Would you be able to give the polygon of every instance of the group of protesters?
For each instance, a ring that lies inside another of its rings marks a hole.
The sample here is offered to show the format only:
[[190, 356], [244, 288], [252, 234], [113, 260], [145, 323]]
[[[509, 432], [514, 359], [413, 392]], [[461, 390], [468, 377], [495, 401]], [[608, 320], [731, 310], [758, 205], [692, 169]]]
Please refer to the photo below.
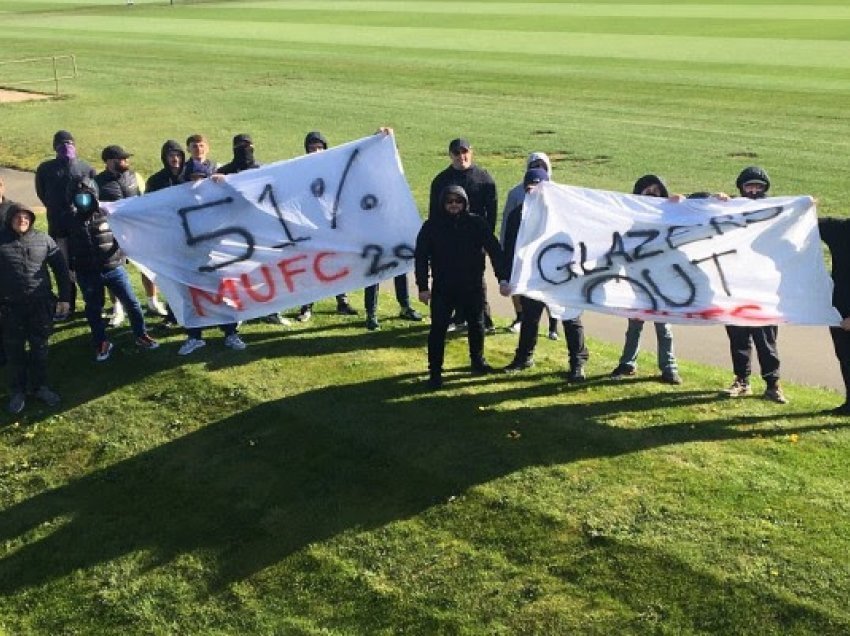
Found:
[[[35, 214], [27, 206], [7, 200], [0, 180], [0, 312], [2, 331], [0, 354], [8, 369], [10, 394], [9, 412], [21, 413], [29, 393], [52, 407], [61, 399], [47, 384], [47, 342], [53, 323], [70, 319], [76, 309], [76, 288], [80, 288], [97, 362], [108, 361], [112, 351], [104, 311], [107, 291], [112, 300], [111, 327], [129, 319], [137, 347], [151, 351], [160, 345], [148, 333], [142, 305], [134, 294], [123, 255], [99, 202], [115, 201], [202, 179], [220, 181], [232, 174], [259, 167], [250, 134], [233, 136], [233, 160], [221, 166], [209, 157], [209, 143], [205, 135], [193, 134], [186, 139], [187, 152], [178, 141], [167, 140], [161, 148], [162, 169], [144, 182], [129, 166], [131, 154], [116, 144], [102, 149], [103, 170], [99, 173], [77, 156], [75, 139], [69, 132], [60, 130], [53, 137], [54, 158], [40, 164], [35, 175], [36, 192], [47, 212], [47, 234], [34, 230]], [[527, 193], [552, 177], [552, 164], [545, 152], [530, 153], [522, 181], [509, 192], [502, 214], [501, 230], [497, 238], [498, 197], [495, 181], [487, 171], [475, 163], [472, 144], [460, 137], [448, 144], [449, 165], [431, 182], [428, 216], [417, 237], [414, 258], [419, 301], [431, 306], [428, 345], [429, 388], [442, 388], [445, 342], [448, 331], [466, 329], [472, 373], [494, 373], [484, 355], [485, 334], [496, 332], [486, 294], [485, 255], [489, 257], [502, 295], [509, 296], [514, 253]], [[762, 397], [781, 405], [788, 401], [781, 387], [776, 325], [758, 327], [727, 325], [734, 379], [725, 393], [730, 397], [751, 395], [752, 351], [754, 346], [766, 388]], [[850, 317], [850, 252], [850, 220], [820, 219], [820, 232], [833, 257], [834, 305], [845, 320], [831, 332], [845, 385], [850, 396]], [[545, 303], [525, 296], [512, 297], [516, 315], [508, 330], [520, 335], [513, 359], [502, 371], [515, 374], [533, 366], [538, 331]], [[562, 321], [568, 356], [567, 380], [576, 384], [586, 379], [584, 367], [589, 357], [581, 317]], [[619, 380], [636, 375], [639, 344], [644, 322], [629, 318], [621, 357], [609, 378]], [[655, 322], [660, 381], [681, 385], [669, 323]], [[735, 180], [739, 195], [753, 199], [765, 197], [772, 185], [766, 171], [750, 165]], [[636, 180], [632, 194], [682, 201], [686, 196], [670, 193], [661, 177], [650, 173]], [[142, 273], [148, 313], [162, 317], [164, 325], [175, 325], [174, 313], [158, 299], [156, 284]], [[419, 322], [423, 316], [412, 307], [405, 274], [393, 279], [401, 318]], [[376, 284], [365, 289], [366, 329], [378, 331]], [[206, 345], [201, 328], [190, 328], [177, 353], [186, 356]], [[235, 322], [220, 325], [225, 346], [235, 350], [246, 349]], [[321, 152], [329, 148], [326, 137], [316, 130], [305, 135], [305, 153]], [[357, 315], [345, 294], [336, 295], [337, 314]], [[306, 323], [312, 316], [312, 303], [300, 307], [295, 320]], [[268, 322], [286, 325], [290, 320], [277, 313], [265, 317]], [[550, 316], [548, 336], [558, 340], [557, 321]], [[850, 402], [846, 402], [832, 412], [850, 416]], [[688, 196], [727, 198], [726, 194], [699, 192]], [[47, 270], [52, 270], [58, 302]]]

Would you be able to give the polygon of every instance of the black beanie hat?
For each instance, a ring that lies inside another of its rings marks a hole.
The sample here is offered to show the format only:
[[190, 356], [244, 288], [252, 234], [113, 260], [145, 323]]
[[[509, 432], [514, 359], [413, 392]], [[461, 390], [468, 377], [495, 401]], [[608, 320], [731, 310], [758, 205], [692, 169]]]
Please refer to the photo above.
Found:
[[75, 143], [73, 135], [69, 132], [65, 130], [59, 130], [54, 134], [53, 141], [53, 146], [54, 150], [58, 149], [61, 146], [66, 143]]
[[329, 148], [328, 147], [328, 142], [325, 136], [321, 132], [317, 131], [311, 131], [306, 135], [304, 143], [305, 152], [309, 152], [309, 145], [316, 143], [321, 143], [325, 149]]

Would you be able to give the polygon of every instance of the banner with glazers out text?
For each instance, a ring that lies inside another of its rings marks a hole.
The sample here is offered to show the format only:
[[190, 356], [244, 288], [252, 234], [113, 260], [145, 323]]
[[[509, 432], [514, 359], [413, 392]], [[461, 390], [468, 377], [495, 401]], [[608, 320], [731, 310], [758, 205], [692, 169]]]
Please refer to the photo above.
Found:
[[413, 248], [421, 222], [391, 135], [378, 134], [331, 149], [231, 175], [219, 183], [206, 179], [107, 205], [109, 222], [122, 249], [144, 269], [153, 273], [180, 323], [191, 328], [246, 320], [374, 284], [413, 269]]
[[593, 190], [544, 182], [526, 197], [517, 242], [511, 283], [514, 292], [545, 302], [556, 317], [573, 317], [583, 309], [648, 320], [697, 324], [722, 323], [754, 326], [787, 323], [806, 325], [837, 325], [841, 318], [831, 304], [832, 284], [824, 265], [814, 202], [811, 197], [780, 197], [757, 200], [738, 198], [724, 202], [711, 198], [672, 202], [665, 199]]

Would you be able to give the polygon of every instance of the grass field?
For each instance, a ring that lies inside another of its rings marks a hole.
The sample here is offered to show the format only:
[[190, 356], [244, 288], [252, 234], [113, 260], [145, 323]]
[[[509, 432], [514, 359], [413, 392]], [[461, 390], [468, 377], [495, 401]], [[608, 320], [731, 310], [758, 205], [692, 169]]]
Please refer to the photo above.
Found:
[[[726, 373], [685, 363], [686, 386], [665, 387], [648, 378], [617, 384], [603, 379], [616, 362], [616, 347], [593, 341], [589, 384], [572, 388], [562, 381], [563, 343], [541, 342], [537, 367], [520, 377], [468, 378], [462, 340], [450, 341], [448, 387], [437, 395], [421, 391], [426, 328], [386, 319], [379, 335], [321, 310], [315, 322], [283, 333], [265, 324], [245, 327], [246, 353], [227, 352], [217, 338], [182, 365], [174, 354], [180, 335], [166, 335], [162, 351], [136, 353], [126, 328], [117, 335], [115, 359], [96, 366], [81, 320], [57, 331], [51, 368], [65, 400], [58, 412], [32, 406], [21, 419], [0, 418], [0, 628], [11, 634], [850, 634], [850, 508], [846, 490], [850, 432], [844, 422], [815, 413], [839, 400], [826, 390], [791, 387], [792, 404], [781, 409], [757, 399], [718, 401]], [[82, 154], [97, 166], [101, 147], [118, 142], [135, 153], [134, 164], [145, 174], [157, 169], [161, 142], [200, 131], [210, 135], [215, 156], [226, 161], [231, 135], [250, 131], [264, 162], [301, 154], [304, 132], [320, 128], [336, 143], [365, 135], [381, 124], [393, 125], [411, 187], [424, 208], [431, 176], [445, 165], [447, 140], [466, 135], [504, 193], [520, 179], [526, 153], [541, 149], [553, 156], [559, 182], [623, 190], [645, 171], [663, 173], [674, 190], [731, 189], [741, 167], [758, 162], [771, 172], [777, 194], [815, 194], [822, 212], [846, 215], [846, 168], [850, 145], [850, 7], [840, 2], [694, 2], [642, 3], [318, 1], [166, 3], [0, 1], [0, 60], [72, 53], [81, 77], [63, 84], [63, 99], [0, 106], [0, 164], [31, 169], [47, 156], [55, 129], [73, 130]], [[497, 365], [509, 361], [516, 339], [504, 334], [487, 339], [488, 357]], [[24, 79], [0, 64], [0, 87]], [[389, 317], [395, 304], [385, 297], [381, 309]]]

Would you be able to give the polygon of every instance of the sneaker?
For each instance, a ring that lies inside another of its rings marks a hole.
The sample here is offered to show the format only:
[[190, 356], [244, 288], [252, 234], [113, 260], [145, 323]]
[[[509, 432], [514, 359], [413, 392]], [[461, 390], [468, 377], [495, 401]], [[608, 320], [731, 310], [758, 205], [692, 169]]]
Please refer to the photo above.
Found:
[[234, 333], [225, 337], [224, 344], [228, 348], [239, 351], [245, 350], [247, 348], [247, 344], [240, 338], [238, 334]]
[[410, 306], [407, 306], [402, 308], [398, 316], [403, 319], [417, 322], [422, 321], [423, 318], [421, 314]]
[[126, 318], [125, 314], [124, 309], [120, 302], [116, 302], [113, 306], [113, 311], [109, 323], [110, 327], [117, 327], [123, 324]]
[[466, 321], [460, 321], [458, 322], [453, 322], [452, 324], [454, 328], [455, 329], [451, 329], [451, 331], [464, 331], [467, 329], [467, 325]]
[[351, 315], [349, 316], [357, 315], [357, 311], [347, 303], [339, 303], [337, 306], [336, 313], [342, 315]]
[[673, 385], [680, 385], [683, 383], [682, 379], [678, 373], [674, 371], [667, 371], [662, 373], [660, 382]]
[[279, 313], [272, 313], [262, 318], [263, 322], [269, 324], [273, 324], [283, 326], [287, 326], [291, 325], [291, 321], [283, 316]]
[[178, 355], [185, 356], [190, 354], [206, 345], [206, 343], [203, 339], [197, 338], [188, 338], [181, 346], [178, 351]]
[[366, 325], [367, 330], [372, 331], [380, 331], [380, 325], [377, 319], [374, 315], [367, 316]]
[[514, 373], [519, 372], [532, 367], [535, 365], [533, 358], [519, 359], [515, 357], [508, 365], [503, 368], [503, 372], [508, 373]]
[[555, 331], [553, 330], [548, 332], [548, 339], [554, 341], [560, 340], [559, 339], [559, 334]]
[[57, 323], [62, 322], [68, 321], [71, 317], [71, 312], [64, 312], [60, 313], [58, 312], [54, 314], [53, 321]]
[[491, 324], [491, 325], [485, 327], [484, 331], [485, 335], [494, 335], [497, 333], [497, 329], [495, 325]]
[[522, 319], [518, 317], [511, 323], [512, 324], [508, 327], [508, 331], [519, 334], [521, 330]]
[[617, 380], [621, 380], [627, 377], [631, 377], [636, 375], [636, 368], [626, 364], [619, 364], [609, 375], [610, 379]]
[[785, 404], [789, 401], [787, 400], [778, 381], [776, 383], [767, 387], [763, 395], [764, 399], [780, 404]]
[[297, 321], [302, 323], [310, 321], [312, 316], [312, 311], [308, 309], [300, 312], [296, 318]]
[[728, 397], [733, 398], [737, 397], [748, 396], [752, 394], [752, 389], [747, 379], [736, 377], [732, 384], [724, 392]]
[[428, 381], [428, 385], [431, 390], [437, 390], [443, 387], [443, 379], [441, 373], [430, 373]]
[[46, 385], [41, 385], [34, 393], [35, 397], [50, 407], [56, 406], [60, 403], [61, 399], [58, 393], [55, 392]]
[[167, 316], [168, 313], [165, 307], [158, 298], [154, 297], [147, 298], [148, 311], [151, 315], [163, 317]]
[[26, 404], [26, 397], [24, 393], [20, 392], [13, 394], [9, 402], [8, 407], [8, 411], [13, 414], [21, 413], [24, 409]]
[[160, 346], [158, 342], [150, 337], [147, 333], [141, 336], [136, 338], [135, 341], [136, 345], [141, 349], [152, 350], [156, 349]]
[[488, 364], [486, 360], [483, 359], [479, 361], [475, 361], [471, 363], [471, 369], [473, 374], [480, 375], [485, 375], [490, 374], [494, 372], [494, 368]]
[[450, 322], [447, 328], [447, 333], [451, 333], [456, 331], [457, 327], [455, 323], [451, 322]]
[[569, 369], [566, 376], [567, 382], [574, 383], [580, 383], [586, 381], [586, 375], [583, 366], [576, 366]]
[[850, 416], [850, 403], [846, 402], [841, 405], [837, 407], [826, 409], [821, 412], [823, 414], [839, 416]]
[[96, 362], [102, 362], [107, 360], [110, 356], [113, 349], [112, 343], [108, 341], [104, 341], [96, 346], [96, 353], [95, 358]]

